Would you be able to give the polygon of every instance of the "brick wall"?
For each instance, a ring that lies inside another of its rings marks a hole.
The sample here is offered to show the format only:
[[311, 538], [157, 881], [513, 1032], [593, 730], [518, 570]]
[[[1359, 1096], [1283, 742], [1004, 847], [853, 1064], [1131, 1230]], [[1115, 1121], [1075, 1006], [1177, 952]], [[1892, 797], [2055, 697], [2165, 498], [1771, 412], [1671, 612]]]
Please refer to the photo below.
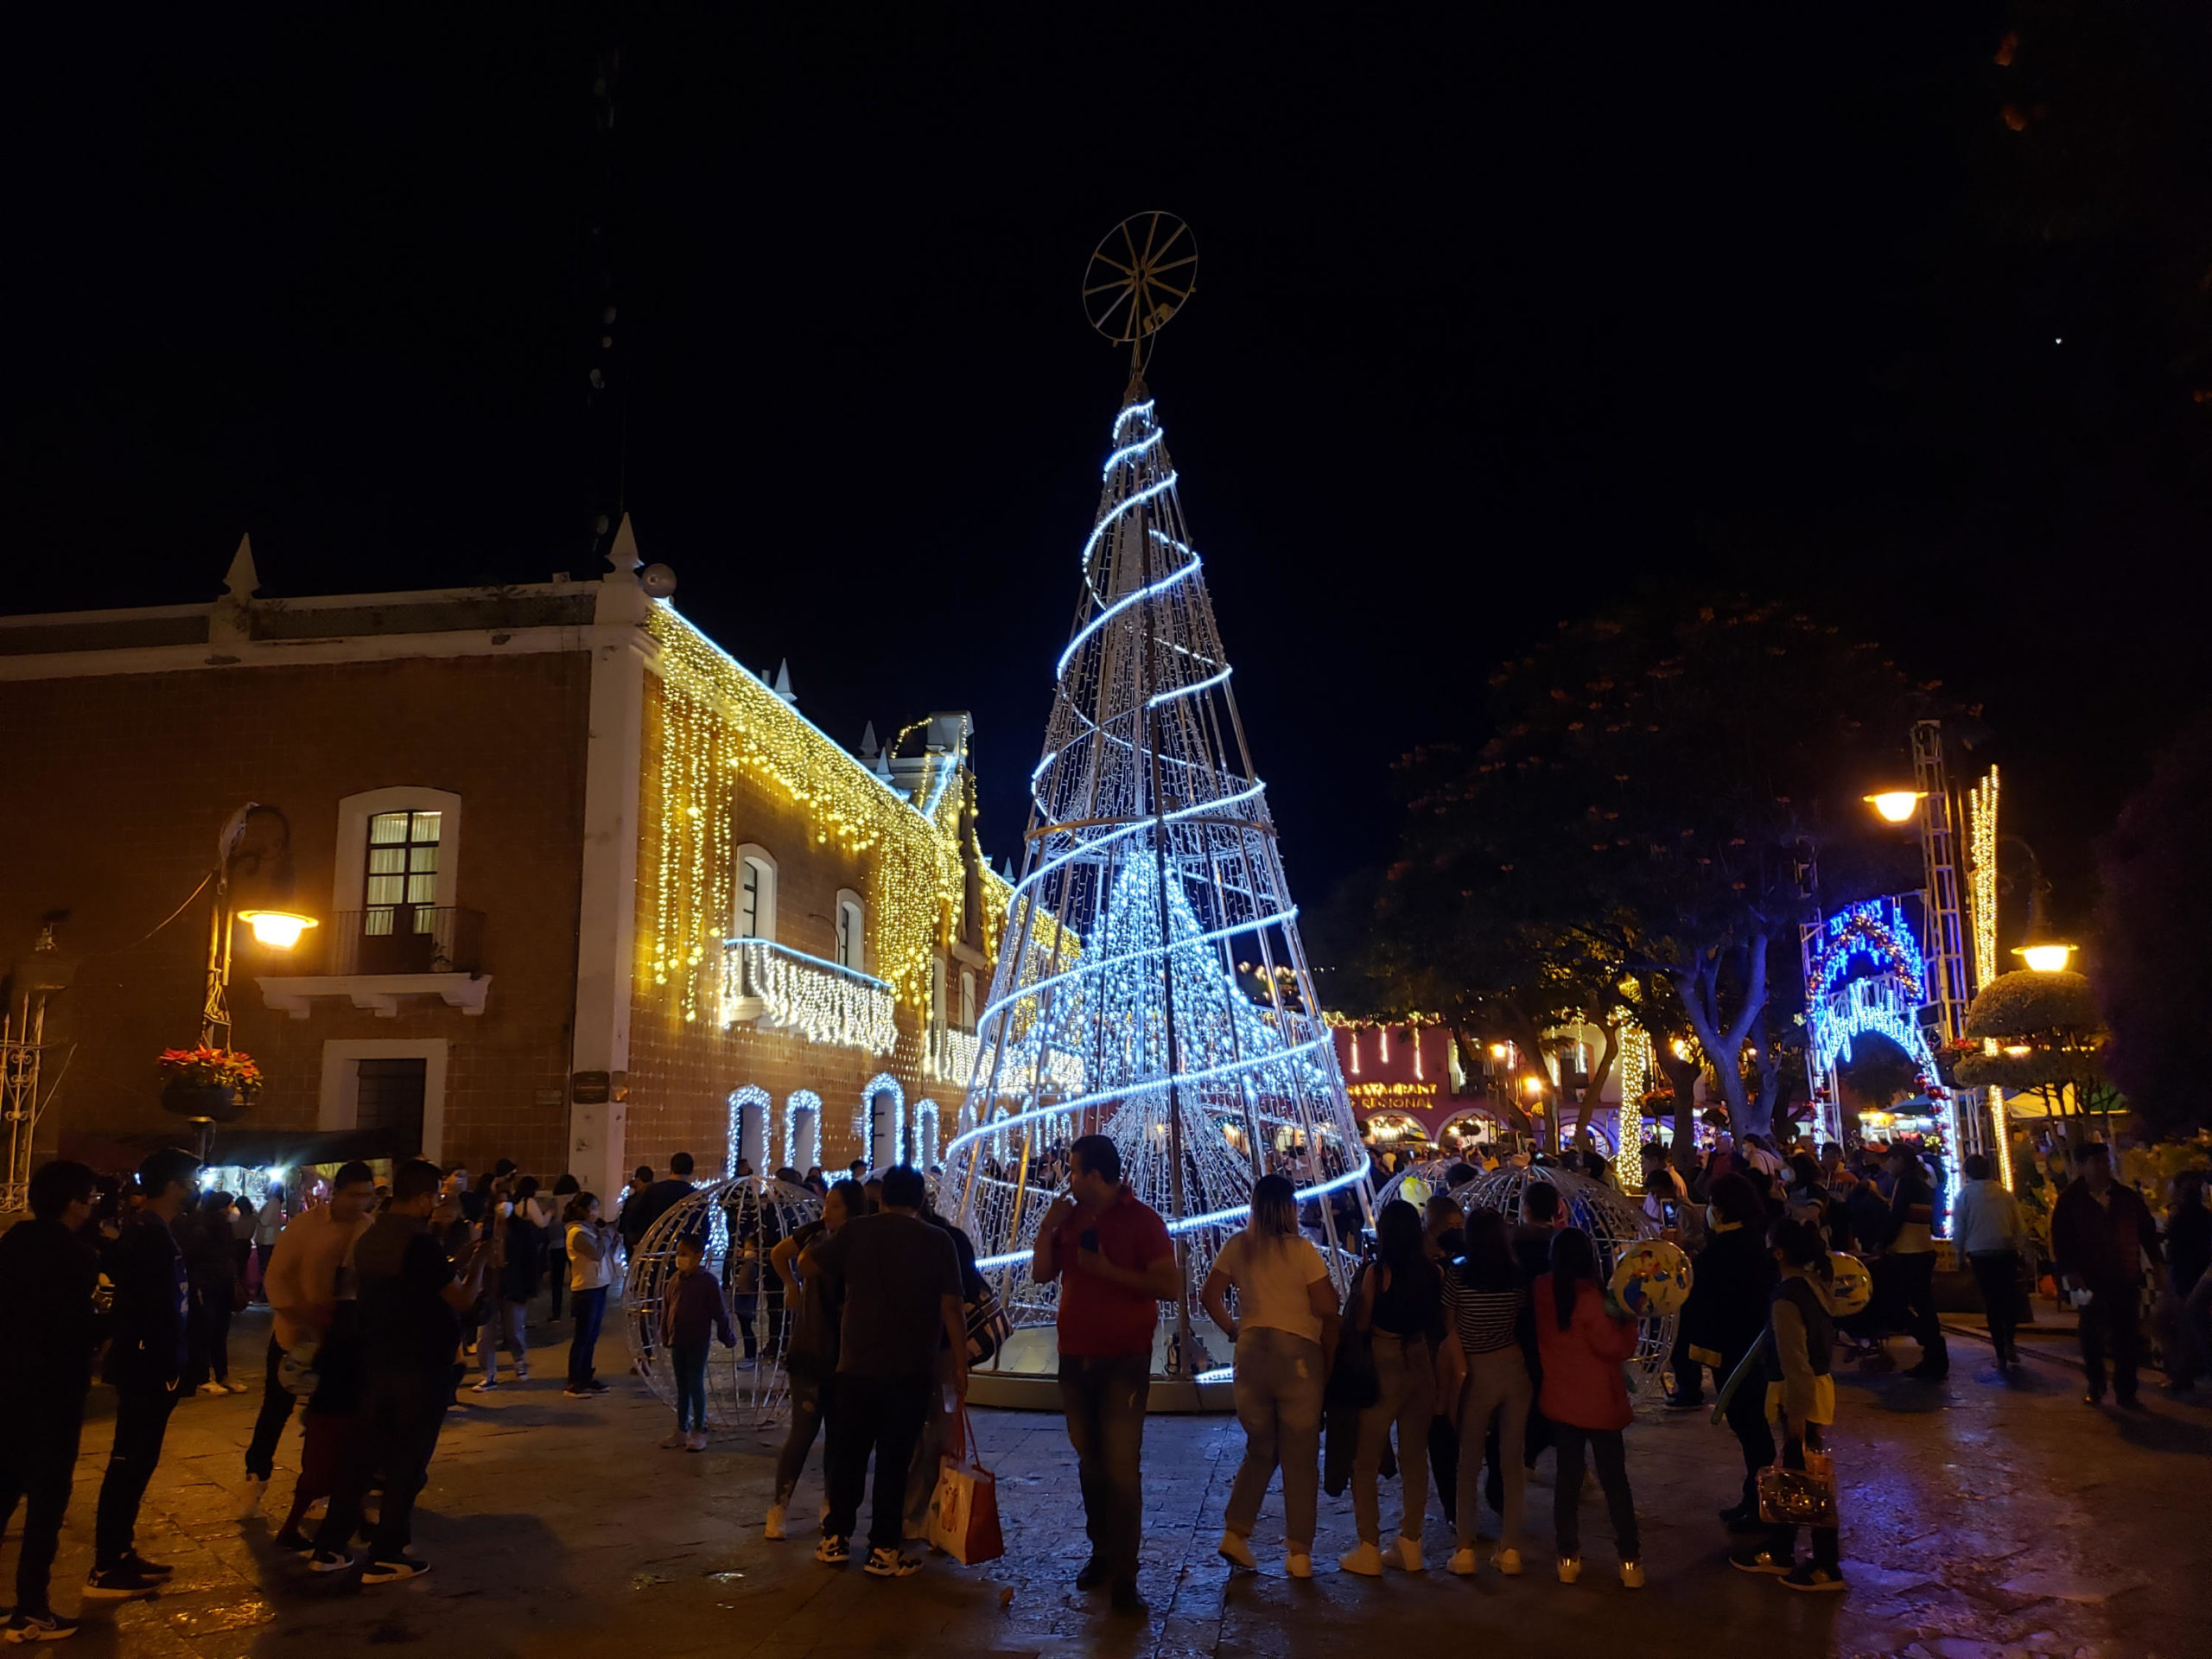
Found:
[[[923, 1010], [902, 1004], [898, 1010], [899, 1042], [893, 1056], [813, 1043], [788, 1033], [738, 1026], [724, 1031], [712, 1014], [721, 982], [721, 962], [703, 961], [699, 1017], [686, 1021], [677, 982], [656, 987], [649, 967], [641, 964], [633, 979], [626, 1162], [663, 1169], [673, 1151], [692, 1152], [702, 1176], [724, 1163], [729, 1093], [748, 1084], [766, 1089], [773, 1101], [776, 1156], [782, 1158], [783, 1105], [792, 1090], [809, 1088], [822, 1096], [821, 1158], [825, 1167], [842, 1166], [861, 1153], [851, 1123], [865, 1084], [885, 1071], [899, 1079], [910, 1110], [924, 1096], [937, 1099], [947, 1139], [963, 1095], [962, 1085], [921, 1075]], [[727, 784], [732, 845], [757, 842], [779, 863], [776, 932], [779, 942], [819, 958], [835, 957], [835, 894], [843, 887], [869, 897], [874, 893], [873, 855], [818, 842], [806, 806], [747, 772], [732, 772]], [[662, 827], [658, 769], [667, 747], [667, 706], [658, 682], [649, 677], [642, 755], [637, 915], [641, 958], [652, 933]]]
[[298, 906], [319, 917], [329, 912], [340, 797], [410, 783], [463, 797], [457, 904], [485, 913], [484, 963], [493, 982], [483, 1015], [410, 1005], [392, 1019], [321, 1001], [302, 1022], [265, 1007], [253, 976], [304, 970], [240, 932], [232, 982], [233, 1042], [259, 1059], [270, 1080], [250, 1122], [270, 1127], [314, 1128], [325, 1039], [442, 1038], [450, 1043], [443, 1155], [480, 1167], [501, 1154], [540, 1170], [558, 1170], [564, 1153], [566, 1106], [537, 1102], [563, 1090], [569, 1069], [589, 660], [581, 652], [253, 668], [0, 683], [14, 787], [0, 824], [0, 954], [26, 950], [41, 912], [69, 910], [61, 942], [84, 961], [49, 1016], [48, 1039], [76, 1045], [39, 1142], [48, 1147], [67, 1128], [129, 1134], [180, 1127], [160, 1110], [156, 1052], [195, 1040], [207, 923], [204, 898], [149, 940], [141, 937], [176, 907], [213, 863], [216, 834], [234, 808], [251, 799], [280, 807], [290, 820]]

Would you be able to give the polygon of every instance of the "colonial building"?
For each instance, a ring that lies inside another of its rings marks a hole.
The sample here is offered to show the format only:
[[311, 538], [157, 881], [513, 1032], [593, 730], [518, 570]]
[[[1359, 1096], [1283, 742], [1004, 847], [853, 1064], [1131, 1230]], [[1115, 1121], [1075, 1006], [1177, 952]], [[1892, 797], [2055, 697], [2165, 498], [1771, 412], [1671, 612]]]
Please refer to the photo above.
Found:
[[966, 715], [931, 715], [882, 749], [848, 752], [641, 584], [626, 521], [603, 578], [486, 588], [288, 600], [264, 597], [245, 544], [214, 604], [0, 619], [0, 690], [16, 788], [0, 837], [0, 960], [22, 954], [50, 918], [68, 988], [50, 997], [42, 1039], [52, 1097], [37, 1141], [163, 1130], [156, 1055], [196, 1033], [218, 831], [247, 802], [277, 809], [289, 828], [293, 907], [319, 922], [289, 951], [236, 934], [230, 992], [233, 1046], [251, 1052], [268, 1079], [242, 1130], [383, 1129], [396, 1148], [481, 1168], [500, 1155], [611, 1195], [626, 1167], [690, 1149], [708, 1173], [742, 1149], [757, 1166], [930, 1156], [958, 1107], [1008, 890], [978, 851]]

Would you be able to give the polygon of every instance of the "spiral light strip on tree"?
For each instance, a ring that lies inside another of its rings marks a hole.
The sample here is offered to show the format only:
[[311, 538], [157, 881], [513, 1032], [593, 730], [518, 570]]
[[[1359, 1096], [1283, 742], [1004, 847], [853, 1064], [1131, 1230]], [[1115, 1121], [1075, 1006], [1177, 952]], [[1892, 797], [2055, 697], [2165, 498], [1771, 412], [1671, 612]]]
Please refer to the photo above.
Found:
[[1160, 429], [1140, 388], [1118, 413], [1096, 524], [1084, 546], [1078, 611], [1058, 671], [1020, 880], [1013, 892], [959, 1134], [946, 1146], [946, 1209], [957, 1206], [1021, 1325], [1051, 1319], [1053, 1287], [1029, 1286], [1020, 1270], [1052, 1195], [1033, 1175], [1045, 1151], [1077, 1128], [1110, 1135], [1137, 1195], [1169, 1219], [1194, 1287], [1222, 1239], [1243, 1224], [1251, 1185], [1274, 1148], [1319, 1149], [1299, 1166], [1301, 1200], [1364, 1182], [1368, 1164], [1316, 1001], [1261, 783], [1250, 764], [1199, 559], [1186, 536]]

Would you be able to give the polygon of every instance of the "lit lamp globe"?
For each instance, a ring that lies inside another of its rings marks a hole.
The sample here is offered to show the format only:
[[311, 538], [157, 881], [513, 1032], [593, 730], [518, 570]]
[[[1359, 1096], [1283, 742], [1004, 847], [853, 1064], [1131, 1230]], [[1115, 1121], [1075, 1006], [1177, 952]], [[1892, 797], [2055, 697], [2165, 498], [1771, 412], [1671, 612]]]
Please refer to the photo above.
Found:
[[250, 909], [238, 912], [238, 919], [248, 925], [257, 944], [275, 949], [289, 950], [296, 946], [305, 931], [319, 925], [318, 919], [294, 912], [270, 909]]
[[2069, 944], [2046, 941], [2027, 944], [2015, 949], [2013, 954], [2021, 958], [2030, 970], [2039, 973], [2056, 973], [2067, 969], [2069, 957], [2076, 947]]
[[1894, 824], [1905, 823], [1913, 816], [1926, 791], [1904, 790], [1887, 790], [1862, 797], [1885, 821]]

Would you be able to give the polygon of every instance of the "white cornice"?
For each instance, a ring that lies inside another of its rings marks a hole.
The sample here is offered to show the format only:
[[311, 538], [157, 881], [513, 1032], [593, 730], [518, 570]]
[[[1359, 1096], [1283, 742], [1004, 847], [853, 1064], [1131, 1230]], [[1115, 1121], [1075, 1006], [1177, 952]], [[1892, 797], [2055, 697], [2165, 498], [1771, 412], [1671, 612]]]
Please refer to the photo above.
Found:
[[[199, 644], [0, 656], [0, 682], [67, 679], [203, 670], [235, 670], [394, 660], [506, 656], [594, 649], [608, 645], [627, 645], [649, 657], [658, 655], [658, 643], [633, 625], [579, 625], [475, 629], [391, 635], [349, 635], [322, 639], [257, 640], [229, 651]], [[401, 596], [378, 596], [380, 600], [396, 602]]]

